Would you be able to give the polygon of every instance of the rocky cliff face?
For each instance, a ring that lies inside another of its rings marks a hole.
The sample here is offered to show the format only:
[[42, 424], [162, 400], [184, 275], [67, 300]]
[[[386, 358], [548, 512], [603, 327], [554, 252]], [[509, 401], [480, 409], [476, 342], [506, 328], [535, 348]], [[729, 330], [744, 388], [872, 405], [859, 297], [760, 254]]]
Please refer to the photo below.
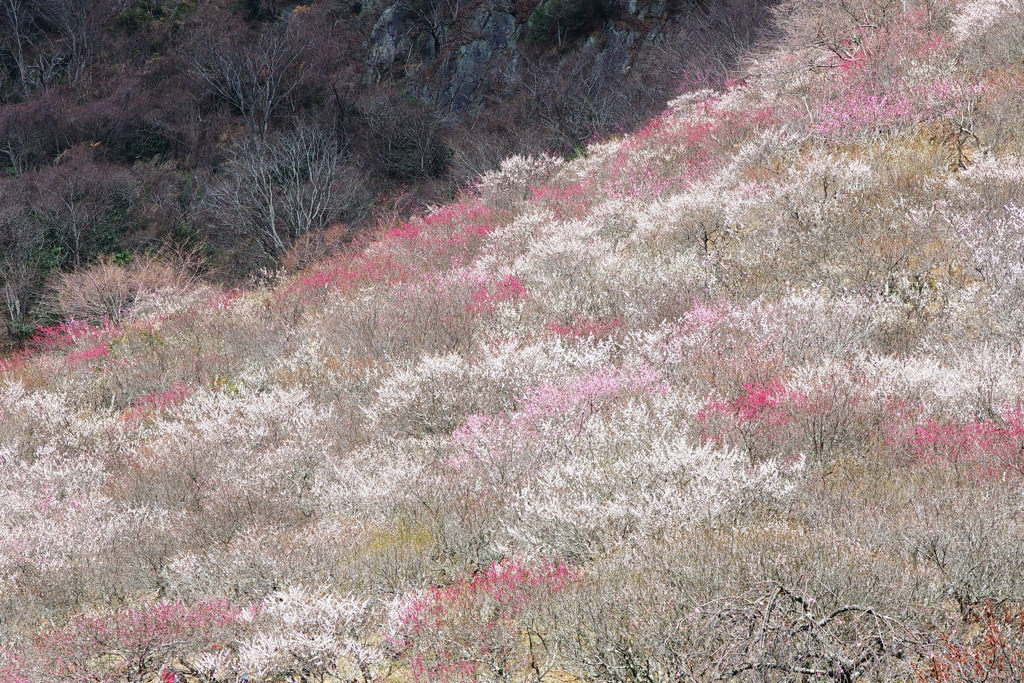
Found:
[[666, 35], [699, 10], [693, 6], [671, 7], [664, 1], [616, 3], [599, 0], [544, 0], [535, 4], [502, 0], [482, 0], [468, 4], [452, 0], [401, 0], [383, 9], [369, 36], [367, 67], [373, 79], [396, 78], [404, 81], [410, 91], [459, 115], [480, 104], [490, 92], [512, 92], [523, 87], [537, 70], [557, 70], [573, 60], [585, 59], [591, 66], [590, 73], [582, 74], [583, 79], [625, 78], [636, 61], [665, 41]]

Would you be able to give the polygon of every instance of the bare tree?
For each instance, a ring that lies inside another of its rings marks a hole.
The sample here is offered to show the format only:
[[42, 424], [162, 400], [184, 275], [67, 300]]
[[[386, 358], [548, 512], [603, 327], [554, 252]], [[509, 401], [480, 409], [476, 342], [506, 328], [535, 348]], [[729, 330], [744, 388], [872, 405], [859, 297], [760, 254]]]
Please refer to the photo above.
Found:
[[12, 55], [16, 64], [19, 94], [23, 97], [27, 97], [29, 90], [29, 77], [30, 67], [27, 61], [27, 52], [30, 45], [30, 40], [29, 36], [35, 20], [35, 6], [26, 0], [0, 0], [0, 39], [2, 43]]
[[304, 62], [301, 49], [289, 37], [285, 28], [268, 27], [253, 40], [245, 32], [236, 32], [226, 39], [218, 41], [200, 39], [199, 44], [189, 59], [194, 73], [207, 90], [228, 103], [245, 118], [250, 130], [262, 136], [267, 135], [273, 117], [309, 76], [308, 65]]
[[225, 179], [211, 188], [207, 196], [207, 207], [216, 222], [255, 241], [265, 255], [273, 259], [279, 259], [296, 239], [312, 231], [321, 230], [340, 219], [353, 204], [354, 197], [360, 190], [359, 184], [352, 182], [348, 168], [342, 165], [342, 155], [335, 140], [319, 129], [303, 126], [292, 132], [263, 138], [255, 137], [247, 139], [235, 147], [225, 168]]
[[51, 55], [39, 55], [33, 68], [40, 82], [49, 82], [53, 79], [59, 67], [63, 66], [72, 86], [81, 84], [86, 68], [92, 63], [103, 20], [111, 16], [115, 8], [113, 3], [103, 0], [44, 0], [39, 3], [41, 21], [59, 35], [57, 48]]
[[31, 192], [29, 188], [10, 181], [0, 182], [0, 293], [3, 297], [0, 315], [10, 332], [18, 333], [29, 327], [30, 310], [35, 300], [39, 284], [39, 274], [32, 257], [39, 249], [44, 237], [43, 231], [27, 217], [27, 205]]
[[38, 285], [38, 275], [35, 269], [23, 260], [9, 256], [0, 261], [0, 287], [3, 297], [3, 305], [2, 314], [11, 332], [20, 331], [28, 325], [30, 308]]
[[432, 40], [434, 54], [440, 54], [444, 46], [448, 41], [451, 26], [458, 20], [462, 9], [462, 0], [407, 0], [400, 5], [413, 15], [418, 23], [422, 25]]
[[73, 155], [40, 184], [40, 199], [34, 207], [38, 214], [53, 231], [64, 252], [66, 261], [75, 268], [79, 268], [94, 255], [105, 250], [124, 226], [125, 203], [131, 201], [132, 183], [126, 171], [106, 164], [97, 163], [80, 155]]

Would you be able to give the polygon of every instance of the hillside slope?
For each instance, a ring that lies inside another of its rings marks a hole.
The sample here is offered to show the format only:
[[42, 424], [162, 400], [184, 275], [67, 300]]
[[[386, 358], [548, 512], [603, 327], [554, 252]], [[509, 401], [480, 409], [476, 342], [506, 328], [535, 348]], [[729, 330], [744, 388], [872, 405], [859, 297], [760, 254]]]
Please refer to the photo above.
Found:
[[300, 5], [284, 0], [4, 0], [0, 5], [0, 335], [0, 347], [20, 346], [37, 326], [52, 323], [69, 308], [52, 292], [68, 272], [78, 273], [111, 260], [124, 263], [158, 252], [191, 252], [191, 265], [209, 279], [238, 284], [263, 269], [296, 268], [328, 255], [389, 212], [404, 213], [451, 198], [456, 190], [514, 153], [569, 153], [594, 137], [635, 128], [666, 105], [680, 82], [721, 82], [745, 48], [772, 35], [768, 0], [722, 0], [714, 3], [599, 0], [366, 0], [314, 0]]
[[1024, 6], [1014, 0], [890, 4], [794, 1], [779, 10], [786, 33], [779, 48], [750, 58], [746, 80], [683, 96], [637, 133], [592, 144], [580, 158], [514, 157], [454, 203], [381, 229], [346, 254], [252, 292], [187, 286], [152, 292], [105, 326], [71, 322], [36, 332], [33, 351], [6, 361], [0, 393], [0, 640], [0, 681], [145, 681], [176, 668], [198, 681], [556, 681], [1019, 681], [1024, 650], [1024, 366], [1022, 362]]

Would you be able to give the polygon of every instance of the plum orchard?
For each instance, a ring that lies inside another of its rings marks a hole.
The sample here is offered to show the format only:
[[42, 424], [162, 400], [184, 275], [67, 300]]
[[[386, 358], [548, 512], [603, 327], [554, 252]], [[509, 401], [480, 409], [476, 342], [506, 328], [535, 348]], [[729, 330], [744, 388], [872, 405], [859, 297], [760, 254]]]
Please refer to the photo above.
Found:
[[[785, 35], [741, 78], [719, 89], [689, 92], [637, 133], [594, 143], [579, 158], [513, 157], [453, 202], [415, 218], [390, 221], [342, 254], [249, 291], [225, 290], [188, 280], [131, 289], [118, 310], [37, 330], [31, 349], [3, 361], [0, 393], [0, 682], [147, 681], [172, 670], [202, 681], [789, 681], [1020, 681], [1024, 579], [1024, 370], [1020, 342], [1024, 321], [1021, 6], [1013, 1], [872, 5], [791, 2], [778, 11]], [[142, 273], [123, 270], [109, 280], [142, 282]]]

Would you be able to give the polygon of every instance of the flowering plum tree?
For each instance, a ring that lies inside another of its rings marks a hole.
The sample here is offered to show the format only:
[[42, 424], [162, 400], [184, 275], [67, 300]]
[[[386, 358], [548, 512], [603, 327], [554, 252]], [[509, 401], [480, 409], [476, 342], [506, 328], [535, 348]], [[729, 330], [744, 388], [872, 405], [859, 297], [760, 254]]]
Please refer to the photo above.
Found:
[[397, 609], [394, 640], [396, 646], [408, 651], [414, 677], [419, 681], [506, 681], [519, 680], [542, 681], [553, 663], [553, 653], [532, 618], [537, 603], [548, 599], [574, 579], [573, 571], [564, 564], [525, 564], [515, 560], [504, 560], [491, 565], [476, 575], [462, 579], [448, 586], [431, 589], [400, 604]]
[[193, 605], [176, 602], [153, 603], [104, 613], [75, 615], [58, 627], [41, 632], [27, 646], [13, 654], [13, 670], [26, 681], [91, 681], [137, 683], [148, 680], [162, 670], [165, 665], [199, 652], [231, 646], [253, 615], [251, 611], [222, 600], [210, 600]]

